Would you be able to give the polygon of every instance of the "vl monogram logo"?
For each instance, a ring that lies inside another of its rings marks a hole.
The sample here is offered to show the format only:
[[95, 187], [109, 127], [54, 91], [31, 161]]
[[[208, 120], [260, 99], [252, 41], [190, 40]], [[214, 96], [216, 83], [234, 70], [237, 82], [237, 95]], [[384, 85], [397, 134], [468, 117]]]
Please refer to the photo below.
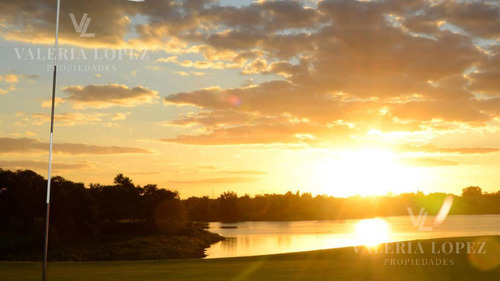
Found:
[[80, 37], [95, 37], [95, 33], [87, 33], [87, 30], [91, 20], [91, 18], [87, 18], [89, 14], [85, 13], [84, 13], [81, 20], [79, 24], [78, 25], [74, 14], [75, 13], [69, 13], [70, 17], [76, 32], [79, 33], [80, 33]]
[[417, 217], [415, 217], [411, 208], [409, 206], [407, 209], [411, 219], [414, 226], [419, 228], [417, 229], [420, 231], [432, 231], [433, 228], [424, 226], [427, 218], [428, 212], [425, 212], [425, 208], [423, 207], [421, 208]]

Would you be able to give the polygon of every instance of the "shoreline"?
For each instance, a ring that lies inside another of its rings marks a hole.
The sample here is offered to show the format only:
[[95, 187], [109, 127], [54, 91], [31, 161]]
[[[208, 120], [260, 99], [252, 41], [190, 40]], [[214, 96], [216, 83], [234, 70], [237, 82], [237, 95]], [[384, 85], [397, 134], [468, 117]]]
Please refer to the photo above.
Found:
[[[49, 263], [49, 273], [52, 280], [65, 280], [65, 276], [71, 276], [73, 281], [88, 280], [98, 281], [123, 280], [157, 281], [162, 280], [271, 280], [275, 281], [284, 280], [389, 280], [495, 280], [500, 274], [500, 235], [492, 236], [476, 236], [405, 241], [406, 242], [421, 243], [424, 249], [431, 249], [432, 242], [444, 244], [448, 243], [480, 241], [485, 243], [485, 254], [468, 254], [462, 250], [458, 253], [433, 253], [426, 250], [422, 253], [357, 253], [353, 247], [268, 255], [231, 258], [122, 261], [54, 262]], [[0, 279], [14, 281], [37, 280], [41, 266], [41, 262], [0, 261]], [[429, 264], [431, 259], [435, 261], [441, 259], [453, 259], [453, 264], [442, 265]], [[413, 259], [413, 264], [400, 262], [391, 264], [387, 259]], [[415, 263], [426, 259], [427, 264]]]
[[[97, 260], [75, 261], [52, 261], [49, 263], [92, 263], [121, 262], [143, 262], [166, 261], [190, 261], [209, 260], [213, 261], [224, 260], [233, 260], [261, 258], [272, 258], [276, 257], [297, 255], [314, 253], [329, 252], [339, 250], [347, 250], [345, 249], [353, 250], [356, 254], [356, 248], [360, 249], [370, 247], [372, 246], [360, 245], [355, 246], [350, 246], [335, 248], [331, 248], [312, 250], [291, 252], [268, 254], [244, 256], [211, 258], [207, 259], [206, 257], [200, 258], [178, 258], [156, 259], [119, 260]], [[405, 240], [380, 243], [377, 247], [383, 246], [389, 244], [397, 244], [401, 243], [404, 244], [411, 243], [415, 244], [419, 243], [424, 244], [431, 243], [450, 242], [462, 242], [463, 239], [466, 242], [475, 239], [491, 238], [496, 239], [500, 244], [500, 234], [496, 235], [488, 235], [466, 236], [455, 236], [436, 238]], [[0, 263], [40, 263], [40, 261], [18, 260], [0, 260]], [[382, 254], [373, 250], [369, 250], [364, 253], [378, 254]], [[223, 241], [221, 239], [217, 242]], [[458, 240], [456, 241], [449, 241], [451, 240]]]
[[[165, 234], [157, 233], [145, 235], [133, 235], [129, 234], [115, 235], [107, 235], [94, 239], [85, 239], [78, 241], [73, 240], [62, 243], [53, 243], [49, 255], [49, 262], [56, 262], [117, 261], [153, 260], [168, 259], [200, 259], [206, 257], [205, 251], [213, 244], [226, 239], [220, 235], [204, 229], [202, 225], [193, 225], [182, 233], [174, 234]], [[0, 246], [0, 261], [18, 261], [37, 262], [41, 261], [41, 252], [36, 251], [42, 246], [34, 244], [27, 248], [27, 246], [16, 251], [17, 247], [12, 247], [4, 246], [3, 251]], [[8, 236], [4, 235], [5, 239], [4, 244], [9, 244], [18, 245], [23, 238]]]

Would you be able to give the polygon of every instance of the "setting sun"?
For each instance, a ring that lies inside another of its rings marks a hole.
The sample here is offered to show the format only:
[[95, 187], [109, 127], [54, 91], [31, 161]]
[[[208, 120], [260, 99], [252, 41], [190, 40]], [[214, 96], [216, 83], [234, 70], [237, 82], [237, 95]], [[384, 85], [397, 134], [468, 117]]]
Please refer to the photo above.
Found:
[[376, 148], [364, 148], [364, 149], [344, 151], [339, 152], [327, 157], [322, 157], [314, 163], [312, 172], [314, 180], [314, 183], [317, 187], [319, 193], [331, 194], [339, 196], [343, 196], [360, 195], [364, 196], [406, 192], [416, 188], [415, 184], [423, 177], [422, 171], [417, 168], [408, 167], [401, 163], [399, 156], [393, 151]]

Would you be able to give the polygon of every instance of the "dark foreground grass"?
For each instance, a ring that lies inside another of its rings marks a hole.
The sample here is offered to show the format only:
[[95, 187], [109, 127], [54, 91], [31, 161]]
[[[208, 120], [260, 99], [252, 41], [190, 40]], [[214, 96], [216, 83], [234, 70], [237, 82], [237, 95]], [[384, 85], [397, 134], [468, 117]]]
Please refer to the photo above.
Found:
[[[365, 249], [346, 248], [287, 254], [240, 258], [214, 259], [170, 260], [114, 262], [49, 263], [49, 281], [56, 281], [107, 281], [116, 280], [120, 281], [197, 280], [269, 280], [273, 281], [314, 280], [447, 280], [500, 280], [500, 236], [490, 236], [488, 237], [470, 237], [412, 241], [413, 254], [408, 253], [408, 242], [405, 242], [405, 253], [395, 254], [377, 253], [369, 252]], [[40, 280], [41, 264], [29, 262], [0, 262], [0, 280], [11, 281]], [[461, 246], [460, 242], [474, 242], [485, 242], [485, 247], [480, 250], [480, 244], [474, 244], [473, 253], [468, 254], [465, 248], [458, 250]], [[450, 244], [454, 247], [452, 253], [446, 254], [441, 250], [449, 251]], [[395, 252], [397, 244], [389, 244]], [[423, 254], [418, 247], [419, 242], [422, 246]], [[398, 266], [398, 262], [407, 264]], [[434, 242], [434, 252], [431, 251]]]

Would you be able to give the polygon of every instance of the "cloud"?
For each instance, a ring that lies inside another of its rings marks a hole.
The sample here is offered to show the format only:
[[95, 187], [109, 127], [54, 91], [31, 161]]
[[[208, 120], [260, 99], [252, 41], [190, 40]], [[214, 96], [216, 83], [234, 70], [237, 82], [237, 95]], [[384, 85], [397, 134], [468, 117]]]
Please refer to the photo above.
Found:
[[403, 148], [403, 151], [412, 152], [440, 153], [464, 154], [483, 154], [499, 152], [500, 148], [490, 147], [439, 147], [434, 145], [428, 144], [429, 145], [417, 146], [407, 146]]
[[[74, 155], [103, 155], [126, 154], [148, 154], [153, 152], [149, 150], [141, 148], [117, 146], [107, 146], [91, 145], [79, 143], [56, 143], [54, 145], [54, 153]], [[0, 139], [0, 154], [14, 153], [15, 154], [42, 153], [48, 152], [49, 144], [33, 138], [8, 138], [4, 137]]]
[[291, 83], [286, 81], [271, 81], [255, 86], [229, 89], [211, 88], [189, 92], [177, 93], [164, 98], [165, 104], [186, 105], [193, 105], [198, 107], [216, 110], [231, 110], [246, 113], [258, 112], [262, 114], [273, 116], [279, 116], [285, 113], [302, 118], [308, 118], [311, 120], [323, 121], [341, 119], [348, 116], [352, 116], [357, 117], [367, 112], [367, 106], [374, 103], [353, 100], [349, 102], [342, 102], [342, 97], [328, 94], [315, 94], [313, 92], [306, 94], [307, 89], [302, 89]]
[[0, 75], [0, 95], [4, 95], [16, 90], [16, 87], [20, 80], [23, 79], [29, 81], [39, 78], [38, 77], [37, 75], [30, 75], [18, 74], [14, 73], [11, 71], [7, 71], [4, 75]]
[[128, 112], [126, 113], [116, 113], [112, 115], [112, 120], [115, 121], [119, 121], [124, 120], [128, 117], [127, 116], [131, 114], [132, 113]]
[[496, 97], [492, 98], [484, 99], [478, 102], [478, 107], [486, 113], [488, 113], [492, 115], [493, 116], [500, 116], [500, 97]]
[[500, 96], [500, 46], [496, 46], [495, 48], [492, 48], [492, 52], [490, 56], [479, 62], [478, 66], [476, 71], [468, 75], [471, 83], [470, 88], [475, 91], [484, 94], [491, 96]]
[[[87, 113], [77, 112], [72, 112], [68, 113], [55, 113], [55, 124], [58, 126], [92, 125], [113, 126], [120, 126], [116, 123], [110, 122], [111, 121], [121, 121], [125, 120], [127, 116], [131, 114], [130, 112], [109, 114], [110, 113], [91, 112]], [[20, 121], [15, 122], [15, 124], [24, 127], [28, 126], [33, 125], [39, 126], [50, 122], [51, 117], [50, 114], [44, 113], [36, 113], [29, 115], [20, 111], [16, 116], [21, 118]]]
[[414, 120], [429, 121], [433, 119], [438, 119], [446, 121], [473, 122], [486, 122], [491, 120], [491, 116], [480, 111], [474, 101], [466, 100], [457, 100], [455, 101], [451, 100], [446, 102], [430, 101], [419, 101], [403, 103], [392, 107], [391, 112], [392, 115], [398, 118], [409, 120]]
[[0, 75], [0, 81], [3, 81], [7, 83], [17, 83], [19, 80], [20, 75], [12, 74], [7, 74], [5, 75]]
[[176, 74], [180, 76], [189, 76], [189, 73], [188, 73], [184, 71], [173, 71], [172, 73]]
[[[55, 115], [55, 123], [60, 126], [73, 126], [79, 124], [94, 124], [99, 123], [103, 120], [101, 119], [107, 115], [103, 113], [83, 113], [77, 112], [75, 113], [59, 113]], [[26, 121], [26, 123], [30, 123], [36, 125], [40, 125], [44, 123], [50, 122], [50, 114], [35, 113], [31, 115], [31, 119]]]
[[[226, 50], [226, 57], [217, 58], [238, 63], [244, 73], [278, 74], [283, 80], [269, 80], [260, 84], [227, 89], [215, 88], [175, 93], [164, 98], [165, 104], [198, 106], [202, 111], [168, 121], [169, 125], [196, 126], [191, 134], [185, 134], [162, 141], [195, 144], [218, 144], [290, 142], [301, 142], [308, 138], [320, 142], [332, 139], [332, 134], [318, 134], [318, 129], [309, 129], [285, 123], [281, 126], [282, 134], [277, 135], [274, 121], [287, 114], [298, 120], [307, 119], [311, 128], [328, 127], [343, 124], [351, 128], [350, 134], [342, 132], [337, 137], [348, 141], [352, 134], [359, 138], [374, 128], [386, 132], [407, 131], [424, 133], [433, 124], [461, 123], [470, 126], [485, 126], [500, 114], [494, 100], [482, 101], [477, 98], [476, 89], [495, 89], [495, 83], [487, 87], [479, 83], [479, 73], [493, 72], [489, 81], [495, 82], [497, 62], [482, 50], [474, 36], [482, 36], [480, 32], [456, 32], [461, 28], [475, 28], [470, 23], [475, 12], [466, 12], [467, 8], [484, 9], [488, 15], [499, 7], [489, 7], [479, 4], [470, 6], [457, 3], [444, 9], [429, 1], [319, 1], [316, 7], [306, 8], [298, 2], [286, 1], [261, 1], [240, 8], [212, 6], [199, 12], [199, 16], [220, 29], [193, 32], [187, 31], [182, 35], [192, 41], [201, 41], [205, 50]], [[453, 19], [456, 30], [440, 27], [440, 19]], [[250, 54], [257, 49], [263, 53], [236, 61], [235, 54]], [[468, 13], [469, 21], [458, 22], [461, 13]], [[164, 61], [179, 62], [178, 57], [169, 57]], [[267, 118], [270, 123], [266, 125], [255, 120]], [[478, 67], [478, 72], [470, 73], [472, 67]], [[432, 126], [432, 130], [439, 130], [437, 126]], [[411, 30], [419, 26], [422, 30]], [[421, 17], [422, 13], [429, 18]]]
[[182, 114], [178, 115], [177, 119], [167, 121], [162, 123], [163, 125], [178, 126], [183, 126], [204, 125], [208, 127], [215, 127], [227, 125], [231, 125], [244, 124], [250, 120], [254, 120], [258, 118], [259, 115], [242, 113], [237, 111], [231, 110], [219, 110], [217, 111], [213, 111], [191, 112], [186, 114]]
[[[175, 93], [163, 98], [166, 105], [195, 105], [201, 112], [181, 115], [162, 124], [191, 127], [191, 131], [162, 141], [191, 144], [314, 143], [361, 138], [374, 128], [385, 132], [408, 131], [426, 133], [437, 131], [452, 124], [459, 124], [465, 128], [487, 126], [500, 116], [497, 98], [500, 94], [499, 43], [494, 41], [499, 36], [500, 7], [495, 3], [484, 1], [452, 1], [400, 0], [372, 1], [325, 0], [314, 3], [299, 1], [257, 1], [241, 6], [222, 5], [215, 1], [148, 1], [140, 5], [117, 1], [77, 1], [69, 1], [63, 8], [63, 16], [73, 12], [77, 18], [85, 11], [92, 19], [89, 32], [96, 32], [96, 38], [79, 38], [68, 16], [63, 17], [61, 36], [66, 44], [119, 48], [125, 46], [144, 46], [171, 51], [156, 62], [178, 64], [185, 67], [201, 69], [223, 69], [236, 68], [242, 73], [265, 76], [260, 84], [247, 84], [239, 87], [200, 89]], [[0, 32], [3, 39], [52, 44], [53, 31], [54, 3], [47, 1], [1, 1], [0, 8], [4, 27]], [[65, 100], [76, 108], [121, 106], [128, 107], [157, 102], [157, 93], [144, 87], [129, 88], [123, 85], [104, 85], [70, 86], [63, 89], [69, 95]], [[135, 15], [143, 19], [140, 24], [132, 27], [129, 19]], [[195, 71], [175, 73], [184, 76], [202, 74]]]
[[415, 23], [409, 26], [410, 30], [414, 25], [423, 27], [423, 23], [430, 25], [433, 23], [446, 22], [451, 25], [458, 27], [469, 35], [487, 39], [497, 39], [500, 35], [500, 20], [498, 16], [500, 13], [500, 8], [497, 3], [486, 1], [441, 1], [432, 5], [426, 5], [421, 13], [408, 17]]
[[[41, 161], [27, 160], [11, 160], [13, 161], [5, 160], [0, 160], [0, 167], [8, 169], [23, 169], [44, 170], [48, 170], [48, 162]], [[88, 169], [92, 167], [88, 162], [70, 163], [59, 163], [57, 162], [52, 164], [53, 169], [58, 171], [73, 170]]]
[[[60, 31], [60, 44], [69, 44], [88, 47], [120, 47], [125, 45], [124, 39], [130, 28], [130, 17], [138, 13], [138, 4], [116, 0], [105, 1], [89, 0], [76, 0], [61, 2]], [[53, 44], [56, 13], [56, 1], [42, 0], [35, 2], [27, 0], [17, 1], [0, 1], [0, 12], [3, 24], [0, 34], [4, 39], [39, 44]], [[78, 24], [85, 12], [91, 20], [88, 26], [87, 33], [95, 33], [96, 37], [90, 38], [80, 37], [80, 33], [76, 31], [70, 17], [70, 13], [74, 14]]]
[[4, 95], [9, 93], [10, 92], [15, 90], [16, 89], [14, 85], [9, 86], [7, 89], [4, 89], [0, 88], [0, 95]]
[[411, 159], [407, 159], [401, 160], [402, 164], [413, 167], [430, 167], [449, 166], [454, 166], [459, 164], [456, 162], [443, 159], [429, 158], [413, 158]]
[[198, 176], [203, 175], [231, 175], [240, 176], [238, 175], [245, 176], [254, 176], [267, 175], [268, 173], [264, 171], [256, 170], [238, 170], [222, 169], [216, 166], [212, 165], [202, 165], [194, 167], [188, 167], [184, 169], [179, 169], [174, 172], [177, 174], [193, 174]]
[[[41, 105], [42, 108], [47, 108], [51, 107], [52, 103], [52, 100], [45, 100], [47, 101], [43, 101]], [[65, 102], [63, 98], [57, 97], [56, 97], [54, 102], [56, 107], [57, 106], [63, 104]]]
[[66, 100], [72, 103], [74, 108], [82, 109], [87, 107], [100, 108], [106, 108], [114, 106], [129, 107], [133, 107], [144, 104], [153, 104], [159, 97], [157, 92], [141, 86], [130, 88], [124, 85], [116, 84], [108, 84], [106, 85], [69, 86], [63, 88], [63, 90], [67, 95]]
[[258, 180], [257, 178], [249, 177], [219, 177], [215, 178], [211, 178], [195, 180], [173, 180], [167, 181], [168, 183], [175, 184], [226, 184], [241, 183], [245, 183], [254, 182]]
[[[177, 56], [171, 56], [167, 58], [160, 58], [155, 61], [157, 62], [168, 63], [172, 63], [186, 68], [205, 69], [219, 69], [229, 68], [230, 66], [225, 64], [224, 62], [218, 61], [193, 61], [188, 59], [181, 61], [179, 61]], [[183, 72], [177, 71], [173, 73], [181, 73]], [[201, 72], [196, 72], [199, 73]]]
[[216, 166], [210, 165], [204, 165], [196, 167], [201, 170], [216, 170], [217, 168]]
[[246, 175], [263, 175], [268, 174], [267, 172], [254, 170], [230, 170], [226, 171], [218, 171], [217, 173], [225, 174], [229, 174]]
[[261, 59], [256, 59], [245, 67], [245, 69], [241, 72], [244, 74], [249, 74], [262, 73], [267, 71], [268, 69], [268, 65], [266, 61]]
[[267, 124], [266, 123], [217, 128], [212, 129], [205, 133], [198, 134], [180, 135], [176, 137], [161, 139], [162, 142], [177, 143], [195, 145], [228, 145], [251, 144], [282, 144], [305, 143], [317, 143], [316, 137], [320, 140], [328, 138], [346, 140], [353, 131], [346, 126], [323, 127], [307, 123], [295, 123], [271, 122]]
[[197, 76], [204, 76], [208, 74], [204, 72], [193, 71], [190, 71], [191, 74]]

